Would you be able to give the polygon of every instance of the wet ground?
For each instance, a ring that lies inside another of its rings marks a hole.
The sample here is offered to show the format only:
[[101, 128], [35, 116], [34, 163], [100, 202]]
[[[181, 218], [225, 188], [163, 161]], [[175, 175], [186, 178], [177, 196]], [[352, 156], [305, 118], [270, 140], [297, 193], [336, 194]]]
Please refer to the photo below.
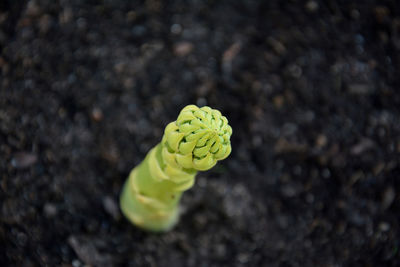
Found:
[[[399, 200], [400, 107], [400, 5], [394, 1], [195, 1], [51, 1], [8, 1], [0, 2], [0, 266], [353, 266], [400, 266]], [[194, 187], [183, 195], [181, 221], [173, 231], [162, 235], [148, 234], [137, 229], [121, 216], [118, 206], [119, 193], [129, 171], [143, 159], [150, 148], [158, 143], [168, 122], [175, 120], [181, 108], [192, 103], [217, 108], [228, 118], [233, 130], [231, 156], [210, 171], [199, 174]]]

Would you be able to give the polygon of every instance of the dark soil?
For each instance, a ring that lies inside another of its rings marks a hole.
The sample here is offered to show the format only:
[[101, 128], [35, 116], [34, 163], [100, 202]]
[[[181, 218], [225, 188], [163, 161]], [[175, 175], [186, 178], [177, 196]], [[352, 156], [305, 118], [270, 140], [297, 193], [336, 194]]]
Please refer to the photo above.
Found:
[[[400, 161], [400, 5], [398, 1], [295, 1], [268, 0], [216, 1], [191, 0], [187, 1], [104, 1], [2, 0], [0, 4], [0, 220], [0, 266], [357, 266], [400, 266]], [[212, 170], [198, 175], [196, 185], [183, 196], [181, 222], [172, 232], [158, 235], [141, 232], [122, 217], [118, 207], [118, 199], [121, 188], [131, 169], [143, 159], [150, 148], [158, 143], [168, 122], [175, 120], [181, 108], [190, 103], [217, 108], [228, 118], [233, 129], [232, 154]]]

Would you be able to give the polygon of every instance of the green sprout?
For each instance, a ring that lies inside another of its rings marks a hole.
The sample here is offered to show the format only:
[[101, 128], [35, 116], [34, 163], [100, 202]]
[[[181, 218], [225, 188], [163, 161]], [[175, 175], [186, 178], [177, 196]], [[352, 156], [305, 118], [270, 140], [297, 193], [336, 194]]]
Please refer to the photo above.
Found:
[[120, 204], [123, 214], [134, 224], [143, 229], [157, 232], [168, 231], [177, 223], [179, 215], [178, 204], [183, 191], [187, 190], [193, 186], [197, 172], [211, 169], [218, 161], [226, 158], [231, 152], [230, 137], [233, 129], [228, 125], [228, 120], [219, 111], [206, 106], [201, 108], [194, 105], [187, 105], [180, 113], [176, 121], [169, 123], [166, 128], [161, 142], [152, 149], [141, 163], [132, 170], [123, 188], [120, 199]]

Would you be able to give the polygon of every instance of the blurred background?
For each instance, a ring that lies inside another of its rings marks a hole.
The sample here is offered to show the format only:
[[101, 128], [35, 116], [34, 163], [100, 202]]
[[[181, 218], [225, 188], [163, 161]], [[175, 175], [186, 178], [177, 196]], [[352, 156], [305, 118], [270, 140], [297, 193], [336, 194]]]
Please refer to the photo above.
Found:
[[[315, 0], [171, 1], [152, 0], [140, 1], [105, 0], [101, 1], [2, 0], [0, 7], [0, 266], [386, 266], [400, 266], [400, 241], [399, 224], [400, 84], [400, 6], [398, 1], [319, 1]], [[183, 195], [181, 221], [173, 231], [162, 235], [148, 234], [137, 229], [121, 216], [118, 205], [119, 192], [129, 173], [161, 139], [165, 126], [176, 118], [182, 108], [188, 104], [207, 105], [220, 110], [228, 119], [233, 129], [231, 156], [209, 171], [198, 174], [195, 186]]]

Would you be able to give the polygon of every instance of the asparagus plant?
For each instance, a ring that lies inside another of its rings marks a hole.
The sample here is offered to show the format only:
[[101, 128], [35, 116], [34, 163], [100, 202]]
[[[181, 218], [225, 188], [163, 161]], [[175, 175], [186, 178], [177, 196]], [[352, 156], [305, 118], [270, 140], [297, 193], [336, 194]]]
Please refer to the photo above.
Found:
[[123, 214], [135, 225], [146, 230], [158, 232], [170, 230], [178, 221], [179, 213], [179, 201], [183, 191], [187, 190], [193, 186], [197, 172], [211, 169], [218, 161], [226, 158], [231, 152], [230, 137], [233, 129], [228, 125], [228, 120], [219, 111], [206, 106], [200, 108], [194, 105], [187, 105], [180, 113], [176, 121], [169, 123], [166, 128], [161, 142], [151, 149], [143, 161], [133, 169], [123, 187], [120, 199], [120, 204]]

